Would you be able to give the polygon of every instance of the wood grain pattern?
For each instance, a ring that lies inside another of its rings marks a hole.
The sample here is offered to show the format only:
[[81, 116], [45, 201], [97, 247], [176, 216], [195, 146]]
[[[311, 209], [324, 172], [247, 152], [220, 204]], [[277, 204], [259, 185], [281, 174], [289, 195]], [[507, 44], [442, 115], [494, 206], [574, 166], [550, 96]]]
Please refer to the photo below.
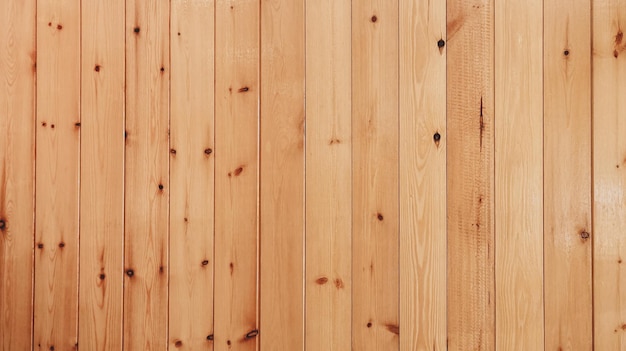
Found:
[[395, 350], [399, 348], [399, 250], [398, 231], [399, 227], [398, 160], [398, 131], [399, 127], [398, 112], [398, 0], [353, 3], [352, 10], [353, 25], [352, 34], [352, 72], [353, 190], [353, 319], [352, 349], [357, 350]]
[[307, 94], [306, 113], [307, 118], [306, 135], [306, 296], [306, 323], [305, 337], [307, 350], [343, 351], [351, 348], [352, 287], [351, 278], [352, 226], [351, 137], [351, 0], [307, 0], [306, 5], [306, 90]]
[[447, 34], [448, 38], [447, 55], [447, 127], [448, 155], [447, 160], [448, 266], [448, 350], [494, 350], [495, 337], [494, 276], [494, 130], [494, 0], [447, 0]]
[[543, 279], [543, 69], [542, 43], [536, 39], [543, 36], [543, 0], [522, 1], [496, 1], [495, 8], [495, 213], [497, 219], [495, 223], [496, 313], [496, 350], [544, 350]]
[[257, 350], [258, 338], [245, 336], [257, 329], [257, 300], [258, 182], [259, 102], [260, 95], [259, 72], [259, 21], [260, 1], [242, 1], [218, 0], [216, 15], [216, 192], [216, 251], [216, 282], [215, 299], [215, 350]]
[[78, 289], [78, 274], [80, 130], [75, 127], [75, 123], [80, 122], [80, 0], [37, 0], [37, 47], [36, 162], [35, 281], [34, 314], [34, 349], [39, 350], [75, 350], [77, 345]]
[[171, 62], [170, 204], [170, 233], [169, 248], [170, 252], [169, 317], [169, 348], [179, 350], [213, 350], [213, 344], [206, 336], [213, 334], [214, 238], [214, 144], [214, 34], [215, 4], [213, 0], [194, 1], [176, 0], [171, 2], [170, 32]]
[[626, 273], [623, 260], [626, 259], [626, 242], [623, 237], [626, 224], [626, 158], [626, 102], [623, 97], [626, 92], [626, 42], [623, 37], [624, 25], [626, 21], [626, 0], [594, 0], [592, 9], [593, 19], [593, 159], [594, 202], [593, 207], [594, 242], [593, 263], [593, 285], [594, 301], [593, 310], [594, 332], [594, 350], [625, 350], [626, 346]]
[[431, 350], [444, 350], [446, 346], [446, 299], [440, 297], [446, 294], [446, 50], [446, 1], [437, 2], [400, 0], [399, 58], [400, 94], [399, 114], [400, 118], [399, 150], [400, 174], [400, 308], [400, 323], [402, 330], [400, 337], [400, 349], [404, 351]]
[[260, 307], [260, 346], [262, 350], [304, 350], [304, 345], [304, 223], [304, 147], [305, 107], [304, 103], [305, 77], [305, 49], [304, 0], [263, 0], [261, 4], [261, 84], [260, 177]]
[[545, 313], [545, 350], [592, 350], [592, 310], [591, 251], [592, 247], [591, 208], [591, 136], [590, 1], [571, 0], [558, 2], [544, 1], [544, 195], [544, 259]]
[[0, 350], [6, 351], [32, 349], [33, 254], [34, 222], [34, 156], [35, 102], [35, 64], [36, 57], [35, 26], [35, 0], [11, 0], [0, 2], [0, 130], [4, 136], [0, 141]]
[[81, 348], [89, 350], [103, 350], [122, 349], [122, 323], [123, 271], [124, 215], [124, 67], [124, 3], [99, 0], [82, 3], [81, 11], [81, 122], [73, 127], [81, 132], [80, 246], [79, 341]]
[[168, 294], [168, 247], [169, 149], [169, 19], [170, 7], [168, 1], [152, 1], [130, 0], [126, 2], [126, 109], [125, 190], [124, 345], [124, 350], [163, 350], [167, 348]]

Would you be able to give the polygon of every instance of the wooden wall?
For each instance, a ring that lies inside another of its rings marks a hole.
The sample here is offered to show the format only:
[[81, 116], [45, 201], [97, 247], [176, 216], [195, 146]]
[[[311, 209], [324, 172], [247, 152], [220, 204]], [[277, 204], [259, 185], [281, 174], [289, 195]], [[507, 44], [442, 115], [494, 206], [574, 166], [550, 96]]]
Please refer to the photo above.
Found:
[[0, 350], [80, 350], [443, 351], [532, 351], [626, 351], [626, 149], [626, 0], [1, 0], [0, 9]]

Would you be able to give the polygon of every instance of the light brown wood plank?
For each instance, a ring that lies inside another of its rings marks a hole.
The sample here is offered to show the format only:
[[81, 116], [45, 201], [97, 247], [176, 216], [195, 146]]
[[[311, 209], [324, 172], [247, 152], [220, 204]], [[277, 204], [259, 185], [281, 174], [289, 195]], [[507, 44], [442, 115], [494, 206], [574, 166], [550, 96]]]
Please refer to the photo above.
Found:
[[543, 278], [543, 55], [541, 39], [543, 35], [543, 0], [516, 1], [504, 0], [495, 3], [495, 195], [496, 291], [496, 350], [544, 350]]
[[259, 72], [259, 21], [260, 1], [246, 1], [218, 0], [216, 11], [216, 202], [216, 235], [215, 350], [257, 350], [258, 338], [253, 336], [257, 329], [257, 300], [258, 180], [259, 102], [260, 95]]
[[213, 334], [214, 238], [214, 137], [214, 34], [215, 4], [213, 0], [190, 1], [176, 0], [171, 2], [171, 26], [170, 35], [171, 57], [171, 125], [170, 160], [170, 227], [169, 348], [177, 350], [213, 350], [213, 342], [206, 337]]
[[398, 86], [398, 35], [399, 25], [398, 0], [355, 2], [352, 7], [352, 74], [353, 194], [353, 318], [352, 349], [357, 350], [399, 350], [399, 254], [398, 131], [399, 127]]
[[36, 202], [34, 330], [34, 349], [39, 350], [75, 350], [77, 342], [78, 292], [79, 188], [80, 167], [80, 131], [75, 125], [80, 119], [80, 0], [37, 0], [37, 69], [36, 184]]
[[592, 277], [591, 178], [591, 121], [590, 2], [580, 0], [544, 1], [544, 198], [545, 350], [592, 350]]
[[446, 50], [446, 1], [433, 2], [423, 0], [417, 1], [399, 0], [400, 24], [400, 72], [400, 132], [399, 137], [400, 193], [400, 323], [402, 330], [400, 337], [400, 349], [404, 351], [431, 350], [444, 350], [446, 346], [446, 276]]
[[168, 315], [168, 249], [169, 147], [168, 143], [169, 123], [169, 19], [170, 7], [168, 1], [151, 1], [127, 0], [126, 5], [126, 135], [125, 162], [125, 220], [124, 349], [128, 351], [137, 350], [166, 350], [168, 340], [167, 329]]
[[593, 37], [593, 160], [594, 202], [593, 207], [594, 245], [593, 259], [594, 325], [594, 350], [626, 350], [626, 262], [626, 241], [624, 235], [626, 224], [626, 172], [626, 102], [624, 98], [626, 91], [626, 41], [623, 35], [626, 18], [626, 0], [594, 0], [592, 3], [593, 25], [592, 29]]
[[0, 131], [3, 136], [0, 141], [0, 351], [32, 349], [33, 275], [34, 199], [34, 154], [35, 102], [35, 80], [36, 48], [35, 35], [36, 0], [9, 0], [0, 2]]
[[304, 0], [263, 0], [261, 4], [261, 80], [260, 183], [260, 350], [286, 350], [295, 351], [304, 349], [304, 246], [304, 167], [305, 107], [304, 103], [305, 77], [305, 25]]
[[351, 0], [307, 0], [306, 5], [306, 114], [307, 118], [306, 135], [306, 290], [305, 332], [306, 350], [350, 351], [351, 345], [352, 292], [351, 287], [352, 228], [351, 217], [352, 205], [351, 152]]
[[447, 0], [447, 7], [447, 124], [447, 167], [448, 259], [447, 263], [448, 279], [448, 350], [474, 350], [481, 351], [494, 350], [495, 337], [494, 272], [494, 109], [494, 0]]
[[81, 122], [73, 128], [81, 131], [80, 254], [79, 344], [82, 350], [104, 350], [121, 349], [122, 345], [123, 250], [124, 216], [124, 76], [124, 3], [99, 0], [83, 2], [81, 9], [81, 57]]

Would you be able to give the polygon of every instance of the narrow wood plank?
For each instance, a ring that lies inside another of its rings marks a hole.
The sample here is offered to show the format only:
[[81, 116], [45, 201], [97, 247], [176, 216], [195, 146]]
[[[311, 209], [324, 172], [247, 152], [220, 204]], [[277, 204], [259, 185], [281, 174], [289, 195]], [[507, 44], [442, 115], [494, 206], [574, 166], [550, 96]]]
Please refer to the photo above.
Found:
[[305, 25], [304, 0], [263, 0], [261, 4], [261, 70], [260, 193], [260, 324], [261, 332], [260, 349], [265, 350], [303, 350], [304, 346], [304, 246], [304, 144], [305, 108], [304, 104], [305, 74]]
[[504, 0], [495, 3], [495, 145], [495, 239], [497, 245], [495, 258], [496, 278], [496, 350], [544, 350], [543, 279], [543, 50], [542, 41], [537, 39], [543, 37], [543, 0], [522, 1]]
[[35, 112], [36, 6], [36, 0], [9, 0], [0, 2], [0, 84], [0, 130], [4, 136], [0, 141], [0, 278], [0, 347], [3, 351], [32, 349], [33, 249], [34, 223], [34, 144]]
[[351, 283], [352, 232], [351, 213], [352, 209], [351, 152], [351, 0], [307, 0], [306, 5], [306, 114], [307, 118], [306, 135], [306, 293], [305, 329], [306, 350], [348, 351], [351, 347], [351, 300], [352, 296]]
[[257, 350], [258, 338], [245, 336], [257, 329], [257, 300], [258, 182], [259, 103], [260, 96], [259, 71], [259, 27], [260, 1], [246, 1], [218, 0], [216, 10], [216, 195], [216, 277], [215, 306], [215, 350]]
[[168, 296], [168, 249], [169, 147], [168, 143], [169, 123], [169, 19], [170, 7], [168, 1], [151, 1], [129, 0], [126, 4], [126, 132], [125, 165], [125, 255], [124, 312], [124, 349], [128, 351], [135, 350], [163, 350], [167, 348]]
[[400, 132], [399, 136], [400, 152], [400, 323], [402, 330], [400, 337], [400, 349], [404, 351], [431, 350], [445, 350], [446, 346], [446, 252], [446, 38], [446, 1], [433, 2], [425, 0], [416, 1], [399, 0], [400, 24], [400, 76]]
[[626, 242], [624, 236], [626, 205], [626, 102], [624, 98], [626, 91], [626, 41], [623, 35], [626, 18], [626, 0], [594, 0], [592, 9], [593, 19], [593, 160], [594, 201], [593, 214], [594, 238], [593, 267], [594, 289], [594, 350], [626, 350], [626, 271], [623, 260], [626, 259]]
[[171, 4], [171, 26], [170, 35], [171, 57], [171, 125], [170, 164], [170, 267], [169, 302], [169, 348], [179, 350], [213, 350], [213, 342], [206, 338], [213, 333], [214, 239], [214, 159], [213, 155], [214, 141], [214, 36], [215, 4], [213, 0], [190, 1], [174, 0]]
[[494, 276], [494, 119], [494, 0], [447, 0], [448, 67], [447, 74], [447, 120], [448, 138], [447, 167], [448, 259], [447, 265], [448, 277], [448, 350], [494, 350], [495, 337]]
[[398, 0], [354, 2], [352, 8], [352, 69], [353, 197], [353, 323], [352, 346], [353, 350], [397, 350], [399, 346], [399, 254], [398, 131], [399, 127], [398, 62], [398, 35], [399, 25]]
[[545, 350], [592, 350], [592, 311], [591, 212], [591, 121], [590, 2], [582, 0], [544, 1], [544, 188], [544, 255], [545, 317]]
[[124, 3], [101, 0], [82, 3], [81, 38], [81, 122], [73, 127], [81, 132], [82, 138], [81, 142], [80, 243], [79, 342], [81, 349], [94, 350], [122, 349], [122, 321], [123, 267], [124, 199], [124, 55]]
[[80, 121], [80, 0], [37, 0], [37, 75], [36, 188], [36, 229], [34, 321], [34, 346], [36, 350], [74, 350], [77, 346], [78, 288], [78, 275], [80, 130], [74, 125]]

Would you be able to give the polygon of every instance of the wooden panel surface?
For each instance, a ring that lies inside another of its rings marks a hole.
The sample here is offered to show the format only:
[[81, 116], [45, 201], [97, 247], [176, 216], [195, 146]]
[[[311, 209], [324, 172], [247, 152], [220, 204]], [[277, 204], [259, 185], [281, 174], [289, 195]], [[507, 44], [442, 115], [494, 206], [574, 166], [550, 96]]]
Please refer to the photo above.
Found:
[[304, 345], [304, 188], [305, 102], [304, 98], [305, 80], [305, 49], [304, 0], [263, 0], [261, 4], [261, 39], [260, 161], [260, 333], [260, 348], [266, 350], [304, 350]]
[[626, 350], [626, 272], [624, 268], [626, 256], [626, 238], [623, 233], [626, 226], [626, 116], [626, 41], [623, 36], [624, 26], [626, 19], [626, 0], [593, 0], [593, 10], [593, 157], [594, 204], [593, 211], [594, 246], [593, 259], [593, 283], [594, 303], [593, 310], [594, 332], [593, 340], [595, 350]]
[[544, 345], [543, 284], [543, 155], [543, 68], [542, 43], [535, 39], [543, 35], [543, 0], [521, 1], [496, 1], [495, 12], [495, 174], [495, 233], [496, 253], [495, 257], [496, 277], [496, 350], [543, 350]]
[[344, 0], [307, 0], [306, 5], [306, 87], [307, 95], [306, 114], [307, 118], [306, 133], [306, 328], [306, 350], [323, 350], [334, 351], [349, 350], [351, 346], [352, 276], [351, 258], [352, 248], [352, 232], [351, 213], [352, 209], [351, 154], [352, 143], [351, 124], [351, 2]]
[[447, 0], [447, 155], [448, 275], [448, 347], [451, 351], [471, 349], [481, 351], [494, 350], [495, 335], [494, 276], [494, 82], [494, 0]]
[[78, 270], [80, 146], [80, 129], [74, 125], [80, 122], [80, 16], [80, 0], [38, 0], [37, 5], [37, 29], [36, 180], [35, 262], [34, 331], [34, 346], [36, 350], [74, 350], [78, 341]]
[[168, 254], [169, 140], [169, 78], [170, 74], [169, 59], [169, 1], [152, 1], [128, 0], [126, 4], [126, 104], [125, 187], [124, 343], [124, 350], [165, 350], [168, 342], [167, 328], [168, 314]]
[[544, 246], [545, 350], [590, 350], [592, 346], [592, 306], [591, 255], [592, 251], [591, 194], [591, 131], [590, 2], [578, 0], [564, 1], [544, 1], [544, 202]]
[[394, 350], [399, 348], [399, 254], [398, 136], [399, 123], [398, 116], [398, 29], [399, 25], [398, 0], [387, 1], [355, 2], [352, 7], [353, 28], [352, 33], [352, 75], [353, 191], [353, 319], [352, 348], [356, 350]]
[[82, 3], [81, 12], [81, 122], [73, 127], [81, 131], [80, 254], [79, 343], [82, 349], [95, 350], [121, 349], [122, 343], [123, 250], [124, 218], [124, 24], [124, 3], [99, 0]]
[[34, 219], [34, 155], [36, 47], [35, 36], [35, 0], [13, 0], [0, 2], [0, 131], [3, 136], [0, 142], [0, 350], [5, 351], [30, 349], [32, 340], [33, 254]]
[[260, 91], [259, 78], [259, 19], [260, 1], [247, 1], [243, 2], [218, 0], [216, 10], [216, 78], [215, 82], [216, 116], [216, 204], [216, 233], [215, 350], [257, 350], [258, 339], [249, 334], [257, 329], [257, 258], [258, 220], [257, 216], [258, 184], [259, 98]]
[[404, 351], [431, 350], [444, 350], [446, 346], [446, 299], [440, 297], [446, 294], [446, 50], [446, 2], [400, 0], [399, 58], [400, 94], [399, 116], [400, 120], [399, 149], [400, 175], [400, 313], [400, 349]]
[[214, 95], [214, 0], [193, 1], [176, 0], [171, 2], [170, 44], [171, 48], [171, 121], [170, 144], [170, 232], [169, 249], [170, 255], [169, 288], [169, 333], [168, 340], [170, 349], [183, 350], [213, 350], [213, 342], [206, 338], [213, 333], [214, 239]]

